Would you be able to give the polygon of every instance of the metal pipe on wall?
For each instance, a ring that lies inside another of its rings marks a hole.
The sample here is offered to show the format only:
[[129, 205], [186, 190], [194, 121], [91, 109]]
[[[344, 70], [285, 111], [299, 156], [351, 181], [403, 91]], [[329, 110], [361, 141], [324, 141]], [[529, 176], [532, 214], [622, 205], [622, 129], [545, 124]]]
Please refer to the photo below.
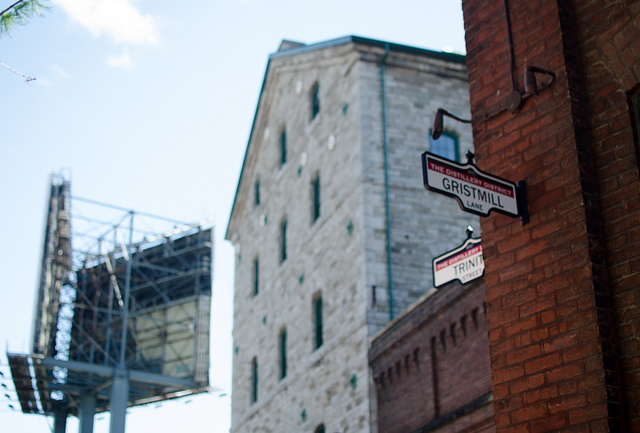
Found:
[[383, 140], [384, 160], [385, 194], [386, 228], [387, 257], [388, 279], [389, 305], [389, 315], [390, 321], [394, 319], [392, 265], [391, 260], [391, 244], [390, 223], [389, 200], [388, 158], [387, 134], [386, 125], [386, 106], [385, 83], [385, 63], [389, 54], [389, 44], [385, 43], [385, 52], [380, 64], [381, 88], [381, 102], [382, 120]]

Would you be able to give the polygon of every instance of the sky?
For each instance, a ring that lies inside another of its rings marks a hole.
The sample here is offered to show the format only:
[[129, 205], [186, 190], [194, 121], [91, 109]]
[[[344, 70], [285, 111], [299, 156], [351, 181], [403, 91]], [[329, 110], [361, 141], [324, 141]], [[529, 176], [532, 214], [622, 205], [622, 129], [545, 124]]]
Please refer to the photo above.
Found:
[[[218, 433], [229, 432], [230, 416], [233, 279], [233, 248], [224, 236], [269, 54], [275, 52], [283, 38], [309, 44], [351, 35], [361, 36], [424, 48], [466, 52], [460, 0], [327, 0], [312, 2], [304, 0], [244, 0], [173, 2], [158, 0], [48, 0], [49, 9], [0, 40], [0, 226], [3, 234], [0, 252], [0, 372], [8, 373], [6, 351], [28, 353], [50, 174], [63, 172], [71, 181], [72, 195], [181, 221], [212, 220], [214, 227], [214, 254], [211, 359], [211, 393], [130, 409], [127, 414], [126, 431], [163, 433], [179, 431]], [[18, 408], [11, 381], [2, 380], [8, 385], [8, 398], [0, 393], [0, 422], [3, 432], [49, 432], [53, 426], [51, 418], [10, 411], [9, 403]], [[96, 433], [109, 432], [109, 414], [98, 414], [93, 428]], [[69, 417], [66, 431], [78, 431], [76, 418]], [[1, 11], [14, 1], [0, 0]]]

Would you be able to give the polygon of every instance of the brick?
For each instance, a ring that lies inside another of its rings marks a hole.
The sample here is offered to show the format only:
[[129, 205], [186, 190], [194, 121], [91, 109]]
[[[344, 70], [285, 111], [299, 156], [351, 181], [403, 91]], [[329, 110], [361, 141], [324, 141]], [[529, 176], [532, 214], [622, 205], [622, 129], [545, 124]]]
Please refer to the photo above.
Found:
[[541, 371], [548, 370], [561, 364], [562, 364], [561, 356], [557, 353], [554, 353], [544, 356], [525, 362], [525, 372], [527, 375], [536, 373]]
[[512, 366], [501, 370], [495, 375], [493, 379], [494, 387], [497, 385], [502, 384], [506, 382], [510, 382], [514, 379], [521, 378], [524, 374], [524, 368], [520, 365], [515, 365], [517, 366]]
[[549, 411], [545, 404], [541, 403], [537, 403], [539, 404], [527, 405], [522, 409], [511, 413], [511, 418], [513, 423], [520, 423], [537, 419], [544, 417], [549, 415]]
[[565, 349], [569, 347], [575, 347], [577, 340], [577, 332], [569, 332], [571, 333], [563, 334], [559, 335], [553, 338], [549, 338], [543, 342], [543, 352], [548, 353], [558, 351]]
[[525, 319], [519, 320], [514, 323], [512, 323], [505, 325], [505, 337], [509, 337], [513, 335], [522, 333], [524, 331], [530, 330], [539, 326], [539, 321], [537, 317], [532, 315]]
[[[524, 361], [529, 360], [533, 358], [537, 358], [542, 352], [539, 345], [533, 345], [513, 350], [506, 355], [507, 365], [519, 364]], [[527, 370], [526, 374], [531, 374]], [[525, 369], [527, 365], [525, 362]]]
[[592, 406], [587, 408], [576, 409], [569, 411], [569, 421], [571, 425], [581, 424], [585, 423], [589, 421], [606, 418], [606, 413], [603, 406]]
[[558, 367], [548, 372], [546, 376], [549, 381], [550, 382], [554, 383], [574, 377], [578, 376], [584, 372], [584, 369], [582, 363], [578, 361], [573, 363], [565, 363]]
[[521, 393], [526, 390], [534, 389], [540, 387], [545, 384], [545, 374], [537, 374], [535, 375], [530, 375], [523, 378], [519, 378], [516, 380], [510, 380], [510, 390], [512, 395], [515, 395]]
[[575, 345], [562, 350], [562, 358], [564, 363], [569, 363], [578, 359], [585, 358], [594, 354], [600, 354], [600, 349], [599, 340], [593, 339], [588, 342]]
[[547, 296], [542, 298], [539, 298], [520, 307], [520, 317], [525, 318], [530, 315], [544, 311], [550, 309], [556, 305], [556, 300], [551, 296]]
[[569, 426], [568, 418], [565, 413], [559, 413], [552, 416], [537, 419], [532, 421], [531, 426], [531, 433], [546, 433], [560, 430]]

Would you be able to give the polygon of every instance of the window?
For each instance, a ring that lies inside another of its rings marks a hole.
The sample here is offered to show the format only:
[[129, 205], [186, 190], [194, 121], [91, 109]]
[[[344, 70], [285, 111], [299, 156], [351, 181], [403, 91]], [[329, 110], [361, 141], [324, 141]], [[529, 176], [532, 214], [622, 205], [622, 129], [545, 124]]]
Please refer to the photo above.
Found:
[[312, 194], [313, 198], [312, 215], [312, 222], [315, 222], [319, 218], [320, 214], [320, 175], [318, 174], [312, 183]]
[[313, 304], [314, 328], [314, 349], [320, 348], [323, 344], [323, 334], [322, 301], [322, 297], [320, 293], [314, 300]]
[[280, 333], [279, 337], [280, 355], [280, 379], [284, 379], [287, 374], [287, 350], [286, 346], [287, 334], [286, 327]]
[[282, 222], [281, 227], [281, 258], [281, 263], [285, 261], [287, 258], [287, 221], [286, 219]]
[[444, 132], [441, 137], [436, 140], [433, 140], [430, 134], [430, 152], [439, 156], [455, 161], [459, 161], [459, 157], [458, 140], [457, 136], [446, 132]]
[[254, 260], [253, 265], [253, 296], [254, 296], [258, 295], [259, 291], [259, 259], [257, 256]]
[[311, 120], [312, 120], [316, 117], [320, 110], [319, 84], [317, 81], [312, 88], [311, 97]]
[[258, 206], [260, 203], [260, 180], [256, 180], [255, 185], [255, 206]]
[[286, 163], [287, 157], [287, 142], [286, 131], [286, 127], [283, 127], [280, 137], [280, 148], [281, 156], [280, 163], [281, 167]]
[[314, 431], [314, 433], [325, 433], [325, 428], [324, 424], [320, 424]]
[[251, 404], [256, 403], [258, 399], [258, 364], [257, 359], [258, 358], [254, 357], [251, 362]]

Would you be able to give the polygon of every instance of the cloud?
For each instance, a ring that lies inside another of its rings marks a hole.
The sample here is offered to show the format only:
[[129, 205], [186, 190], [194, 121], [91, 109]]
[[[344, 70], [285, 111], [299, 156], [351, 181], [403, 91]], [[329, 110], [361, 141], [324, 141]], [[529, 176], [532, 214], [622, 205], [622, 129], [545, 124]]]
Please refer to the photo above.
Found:
[[69, 75], [61, 66], [57, 64], [53, 64], [51, 67], [52, 70], [60, 77], [64, 78], [68, 78], [70, 76]]
[[158, 39], [158, 23], [155, 18], [147, 14], [142, 14], [133, 4], [134, 0], [52, 0], [55, 4], [61, 8], [76, 22], [91, 32], [94, 37], [107, 36], [117, 43], [130, 44], [155, 44]]
[[133, 66], [130, 55], [126, 52], [120, 56], [116, 56], [112, 55], [107, 58], [107, 64], [111, 67], [125, 69], [132, 69]]

